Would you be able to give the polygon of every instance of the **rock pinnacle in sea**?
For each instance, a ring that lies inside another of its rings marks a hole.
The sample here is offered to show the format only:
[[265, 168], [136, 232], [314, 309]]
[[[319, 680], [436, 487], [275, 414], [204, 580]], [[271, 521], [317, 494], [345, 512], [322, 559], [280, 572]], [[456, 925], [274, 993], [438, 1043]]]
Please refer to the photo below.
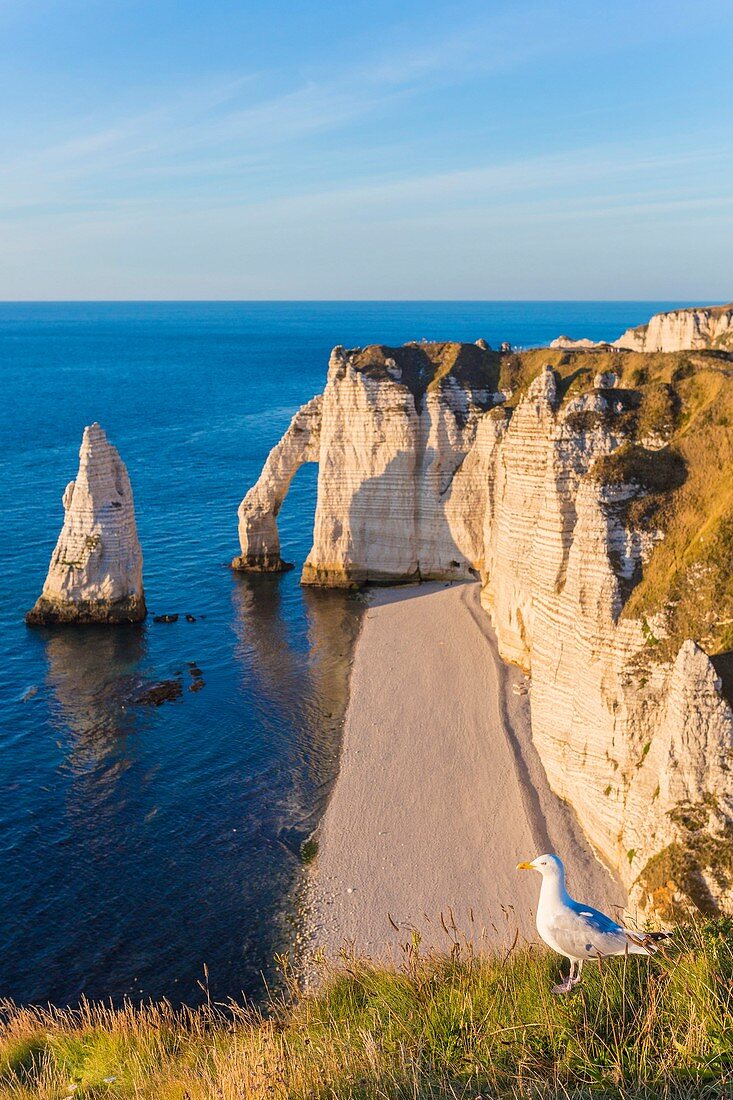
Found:
[[128, 623], [142, 621], [146, 614], [142, 575], [142, 554], [137, 532], [132, 491], [126, 467], [98, 423], [84, 429], [77, 479], [68, 484], [63, 496], [65, 514], [63, 526], [53, 554], [41, 596], [25, 617], [30, 625], [70, 623]]

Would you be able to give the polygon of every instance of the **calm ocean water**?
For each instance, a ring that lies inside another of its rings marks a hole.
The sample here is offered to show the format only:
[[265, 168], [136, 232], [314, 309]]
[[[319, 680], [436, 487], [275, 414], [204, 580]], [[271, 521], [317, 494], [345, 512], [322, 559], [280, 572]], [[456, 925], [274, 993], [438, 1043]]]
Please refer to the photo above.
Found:
[[[336, 772], [350, 656], [362, 604], [357, 596], [300, 590], [298, 569], [278, 578], [242, 578], [226, 567], [237, 548], [236, 507], [297, 407], [323, 387], [330, 347], [422, 338], [542, 344], [560, 333], [609, 339], [661, 309], [685, 303], [164, 303], [0, 304], [0, 476], [6, 552], [0, 577], [1, 717], [0, 742], [0, 996], [29, 1001], [73, 1002], [81, 995], [199, 1001], [205, 965], [213, 998], [259, 994], [274, 954], [292, 944], [302, 865], [299, 846], [316, 824]], [[26, 629], [22, 617], [39, 593], [62, 519], [61, 493], [76, 471], [82, 428], [96, 419], [104, 426], [126, 463], [133, 483], [150, 611], [192, 613], [198, 621], [130, 628], [42, 631]], [[305, 467], [297, 476], [279, 521], [284, 555], [300, 566], [309, 548], [315, 500], [315, 467]], [[186, 687], [180, 699], [157, 707], [129, 705], [138, 684], [181, 673]], [[189, 662], [201, 667], [206, 687], [190, 693]]]

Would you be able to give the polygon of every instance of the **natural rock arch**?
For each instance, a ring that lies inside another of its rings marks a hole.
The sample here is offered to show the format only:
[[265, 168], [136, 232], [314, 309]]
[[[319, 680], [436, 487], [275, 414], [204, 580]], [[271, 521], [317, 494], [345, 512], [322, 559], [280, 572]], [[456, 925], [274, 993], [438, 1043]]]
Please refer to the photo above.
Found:
[[[486, 491], [475, 462], [468, 463], [465, 477], [461, 468], [475, 441], [483, 414], [503, 397], [497, 395], [498, 357], [482, 344], [413, 344], [395, 348], [378, 345], [349, 350], [338, 347], [332, 352], [325, 392], [300, 409], [282, 438], [269, 455], [259, 478], [239, 507], [240, 554], [232, 563], [235, 569], [266, 573], [289, 568], [281, 557], [276, 518], [296, 470], [307, 461], [320, 463], [313, 546], [303, 568], [302, 583], [332, 587], [355, 587], [368, 582], [393, 583], [423, 578], [467, 579], [480, 563]], [[456, 493], [461, 495], [462, 508], [455, 507]]]
[[238, 509], [239, 533], [241, 552], [232, 562], [233, 569], [252, 572], [279, 572], [293, 567], [281, 558], [277, 517], [297, 470], [306, 462], [318, 462], [323, 402], [323, 395], [318, 395], [298, 410], [284, 435], [269, 454], [259, 478], [253, 487], [247, 492]]

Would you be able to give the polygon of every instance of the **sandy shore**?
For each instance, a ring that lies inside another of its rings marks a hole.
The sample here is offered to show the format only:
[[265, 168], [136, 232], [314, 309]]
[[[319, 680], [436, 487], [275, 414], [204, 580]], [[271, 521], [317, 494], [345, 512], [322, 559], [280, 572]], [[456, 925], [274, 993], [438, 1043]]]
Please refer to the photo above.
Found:
[[340, 772], [318, 834], [319, 851], [311, 870], [307, 904], [310, 942], [334, 956], [346, 942], [374, 958], [396, 957], [411, 928], [419, 930], [427, 947], [445, 947], [450, 941], [440, 924], [453, 922], [475, 944], [510, 944], [516, 933], [535, 941], [534, 912], [539, 886], [538, 876], [515, 871], [516, 862], [551, 849], [566, 859], [570, 889], [584, 899], [611, 910], [624, 901], [624, 893], [595, 858], [569, 807], [552, 794], [531, 739], [528, 701], [524, 674], [500, 661], [487, 614], [480, 608], [478, 584], [429, 585], [378, 591], [373, 597], [356, 647]]

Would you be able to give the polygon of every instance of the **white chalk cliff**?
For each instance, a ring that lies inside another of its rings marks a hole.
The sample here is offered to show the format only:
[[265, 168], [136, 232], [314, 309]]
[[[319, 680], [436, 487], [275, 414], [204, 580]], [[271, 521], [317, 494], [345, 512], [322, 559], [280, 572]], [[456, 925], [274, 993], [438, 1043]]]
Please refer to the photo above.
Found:
[[85, 623], [120, 623], [141, 621], [146, 614], [142, 574], [142, 555], [137, 533], [132, 491], [126, 467], [98, 423], [85, 428], [79, 455], [79, 469], [76, 480], [69, 483], [63, 495], [64, 523], [52, 557], [41, 595], [25, 620], [30, 624]]
[[641, 908], [668, 912], [691, 901], [704, 911], [733, 907], [733, 834], [733, 716], [710, 658], [690, 639], [671, 663], [657, 659], [649, 637], [664, 626], [623, 616], [624, 604], [662, 532], [630, 519], [643, 485], [603, 464], [626, 444], [636, 398], [609, 372], [598, 374], [591, 389], [562, 403], [554, 371], [543, 368], [513, 410], [505, 409], [498, 388], [498, 357], [473, 345], [408, 345], [404, 348], [334, 349], [325, 393], [301, 410], [239, 510], [245, 521], [242, 555], [280, 559], [274, 518], [297, 464], [319, 461], [318, 496], [313, 545], [301, 575], [304, 583], [338, 586], [428, 578], [482, 578], [484, 604], [492, 617], [502, 655], [530, 673], [533, 735], [553, 789], [572, 804], [584, 829], [602, 859], [615, 869]]
[[721, 684], [708, 657], [691, 640], [684, 643], [673, 666], [654, 661], [649, 625], [621, 615], [626, 595], [659, 535], [625, 524], [628, 503], [641, 495], [640, 484], [606, 483], [594, 476], [595, 460], [616, 450], [625, 440], [619, 422], [624, 405], [613, 389], [601, 389], [558, 407], [554, 375], [548, 369], [534, 383], [507, 425], [497, 456], [491, 502], [486, 511], [483, 601], [492, 615], [502, 655], [530, 672], [533, 735], [553, 789], [573, 805], [586, 833], [604, 860], [616, 870], [640, 906], [668, 910], [685, 894], [703, 908], [733, 903], [728, 883], [709, 881], [692, 864], [683, 882], [676, 865], [686, 863], [691, 838], [684, 822], [692, 806], [707, 844], [728, 846], [733, 818], [733, 785], [728, 768], [733, 760], [733, 713], [720, 692]]
[[626, 330], [613, 346], [644, 352], [668, 352], [682, 350], [697, 350], [708, 348], [733, 351], [733, 302], [728, 305], [682, 309], [654, 315], [647, 324]]
[[574, 339], [563, 335], [550, 342], [550, 348], [576, 349], [608, 346], [640, 352], [670, 352], [692, 350], [714, 349], [733, 352], [733, 302], [726, 305], [683, 308], [654, 315], [647, 323], [626, 330], [620, 337], [609, 345], [584, 338]]
[[296, 413], [283, 437], [270, 453], [258, 481], [245, 496], [238, 511], [241, 554], [233, 560], [232, 565], [235, 569], [254, 572], [278, 572], [291, 567], [282, 560], [276, 518], [295, 474], [303, 463], [318, 461], [323, 399], [320, 395], [315, 397]]
[[246, 495], [239, 509], [240, 554], [232, 563], [235, 568], [261, 571], [282, 568], [276, 517], [295, 471], [303, 462], [319, 462], [318, 494], [313, 547], [303, 570], [303, 583], [353, 587], [369, 581], [389, 583], [424, 578], [464, 578], [470, 575], [480, 538], [480, 529], [453, 534], [448, 516], [453, 477], [474, 443], [480, 416], [499, 399], [491, 385], [493, 356], [476, 345], [433, 345], [430, 354], [419, 344], [399, 348], [333, 349], [324, 394], [303, 406], [268, 459], [257, 483]]

